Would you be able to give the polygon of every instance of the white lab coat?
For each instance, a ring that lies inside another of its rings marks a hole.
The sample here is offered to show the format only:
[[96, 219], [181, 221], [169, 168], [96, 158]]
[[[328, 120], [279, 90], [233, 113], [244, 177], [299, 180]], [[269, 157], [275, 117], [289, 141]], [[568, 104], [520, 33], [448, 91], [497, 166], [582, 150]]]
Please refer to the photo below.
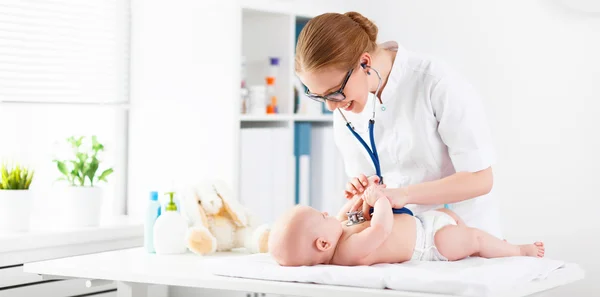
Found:
[[[408, 51], [394, 43], [389, 43], [385, 45], [397, 47], [397, 55], [385, 88], [382, 94], [382, 100], [386, 110], [382, 111], [379, 103], [376, 104], [375, 139], [384, 181], [388, 187], [401, 187], [428, 181], [437, 180], [461, 171], [474, 172], [490, 167], [495, 162], [495, 154], [483, 106], [479, 96], [465, 80], [442, 63]], [[349, 178], [364, 174], [368, 176], [375, 174], [375, 170], [370, 158], [365, 149], [351, 133], [337, 110], [334, 116], [334, 129], [335, 141], [343, 158], [346, 172]], [[498, 237], [502, 237], [496, 202], [491, 193], [477, 198], [449, 205], [451, 209], [461, 216], [467, 225], [482, 229]], [[368, 121], [372, 115], [372, 101], [375, 97], [370, 95], [365, 110], [359, 114], [344, 112], [348, 120], [354, 125], [356, 130], [370, 146]], [[444, 205], [406, 205], [415, 213], [442, 207]]]

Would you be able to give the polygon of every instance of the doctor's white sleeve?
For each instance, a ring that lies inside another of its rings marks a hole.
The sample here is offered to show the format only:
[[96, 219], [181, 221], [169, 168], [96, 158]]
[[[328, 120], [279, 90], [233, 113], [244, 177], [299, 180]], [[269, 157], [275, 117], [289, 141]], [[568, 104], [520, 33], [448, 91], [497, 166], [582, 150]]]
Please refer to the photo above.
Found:
[[493, 165], [496, 159], [495, 151], [482, 100], [472, 86], [459, 76], [449, 76], [441, 79], [433, 86], [431, 94], [431, 101], [434, 114], [438, 122], [438, 132], [442, 140], [448, 148], [448, 153], [457, 172], [476, 172], [487, 168]]

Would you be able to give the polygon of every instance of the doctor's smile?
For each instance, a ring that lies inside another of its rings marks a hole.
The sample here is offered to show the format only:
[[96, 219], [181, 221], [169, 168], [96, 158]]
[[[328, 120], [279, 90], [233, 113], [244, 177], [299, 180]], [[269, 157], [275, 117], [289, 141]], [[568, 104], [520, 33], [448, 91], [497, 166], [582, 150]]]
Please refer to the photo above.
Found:
[[[353, 102], [355, 101], [350, 101], [345, 105], [341, 107], [341, 108], [347, 111], [351, 111], [353, 106]], [[332, 110], [334, 109], [329, 109]]]

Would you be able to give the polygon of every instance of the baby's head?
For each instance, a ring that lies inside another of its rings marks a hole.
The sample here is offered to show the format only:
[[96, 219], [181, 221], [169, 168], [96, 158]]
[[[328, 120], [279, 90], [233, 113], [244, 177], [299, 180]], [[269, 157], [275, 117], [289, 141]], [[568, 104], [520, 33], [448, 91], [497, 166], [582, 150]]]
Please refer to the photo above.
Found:
[[343, 230], [339, 220], [308, 206], [296, 206], [279, 218], [273, 226], [269, 236], [268, 250], [276, 261], [283, 266], [308, 266], [322, 264], [329, 262], [333, 255]]

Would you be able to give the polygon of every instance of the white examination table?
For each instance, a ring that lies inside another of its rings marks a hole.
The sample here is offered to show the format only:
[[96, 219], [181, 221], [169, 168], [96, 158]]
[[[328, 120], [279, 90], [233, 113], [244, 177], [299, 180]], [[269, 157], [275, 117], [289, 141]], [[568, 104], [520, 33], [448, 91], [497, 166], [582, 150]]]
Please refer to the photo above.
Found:
[[[140, 248], [135, 248], [66, 258], [26, 264], [23, 268], [25, 272], [40, 274], [46, 278], [76, 278], [102, 282], [105, 280], [116, 281], [118, 285], [118, 295], [125, 297], [136, 297], [147, 296], [147, 285], [157, 284], [163, 285], [263, 293], [293, 296], [304, 296], [325, 297], [332, 296], [359, 297], [398, 296], [431, 297], [454, 296], [393, 290], [292, 282], [253, 279], [237, 277], [218, 276], [214, 274], [215, 264], [236, 261], [233, 257], [240, 257], [240, 265], [243, 265], [243, 259], [253, 259], [241, 253], [218, 253], [210, 256], [202, 257], [190, 253], [182, 255], [162, 256], [147, 254]], [[526, 296], [559, 286], [571, 283], [583, 277], [581, 270], [566, 271], [561, 275], [550, 274], [547, 279], [531, 282], [525, 286], [505, 292], [501, 296]]]

